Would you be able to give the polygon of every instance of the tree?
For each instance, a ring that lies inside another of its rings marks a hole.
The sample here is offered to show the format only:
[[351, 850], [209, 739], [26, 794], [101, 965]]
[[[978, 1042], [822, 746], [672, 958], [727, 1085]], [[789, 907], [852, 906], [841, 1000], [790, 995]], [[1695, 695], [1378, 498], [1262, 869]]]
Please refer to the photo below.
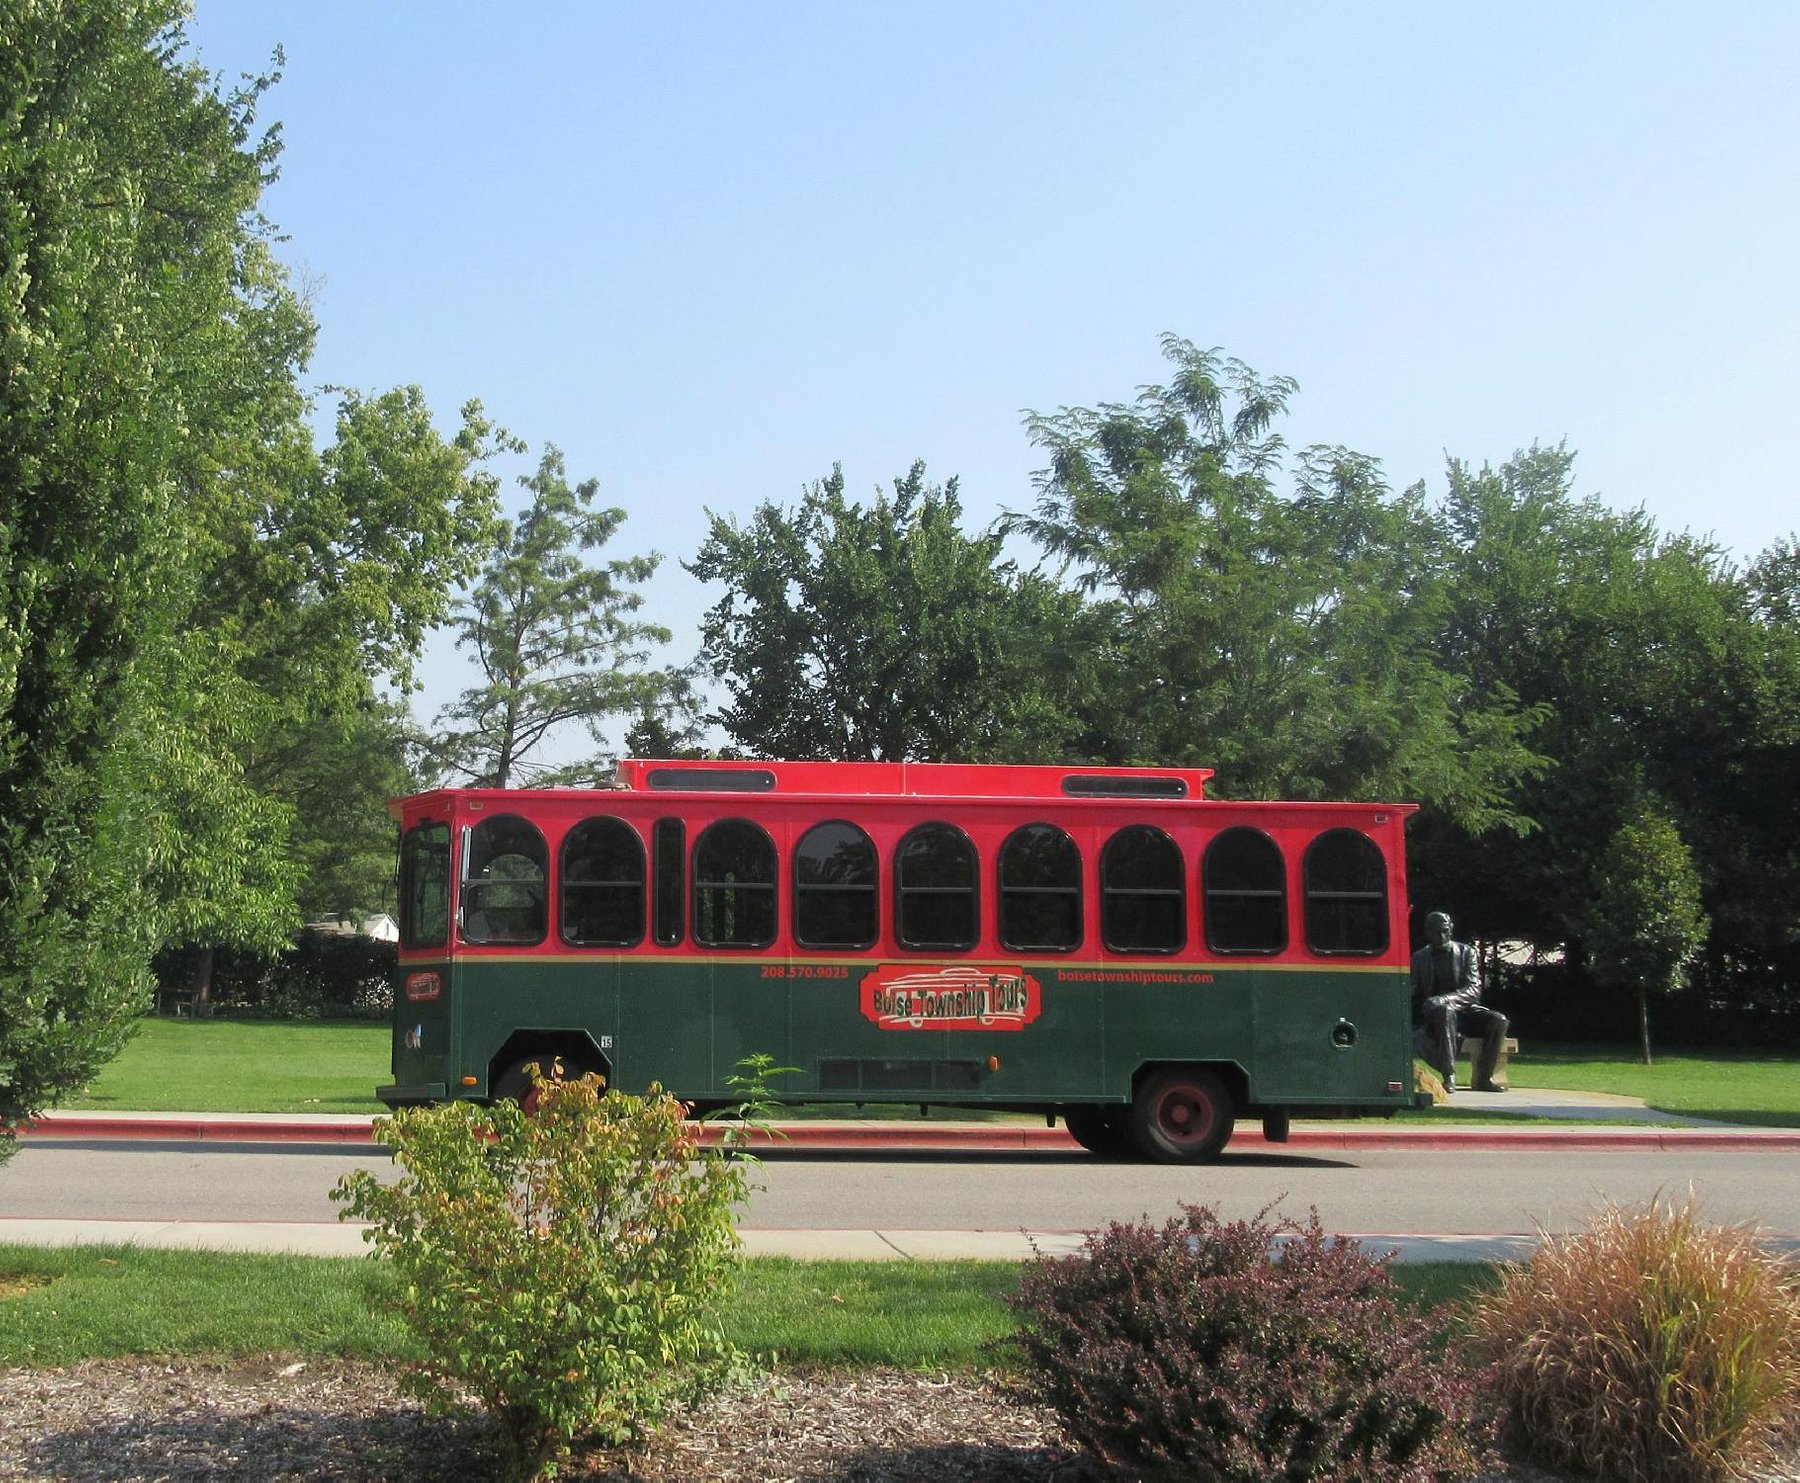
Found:
[[[143, 873], [165, 917], [161, 945], [190, 947], [203, 1000], [214, 946], [276, 952], [303, 918], [315, 910], [371, 909], [387, 894], [388, 869], [373, 866], [371, 842], [392, 853], [385, 798], [409, 790], [408, 738], [395, 711], [377, 700], [378, 681], [406, 691], [425, 633], [448, 614], [450, 590], [476, 571], [479, 545], [493, 531], [497, 489], [485, 461], [511, 442], [470, 402], [454, 437], [440, 435], [416, 386], [373, 397], [339, 392], [334, 441], [318, 452], [301, 420], [308, 403], [295, 397], [230, 444], [232, 459], [196, 469], [186, 506], [198, 579], [163, 663], [178, 673], [156, 687], [158, 716], [146, 744], [165, 749], [179, 737], [178, 768], [161, 761], [139, 780], [145, 796], [160, 796], [154, 858]], [[353, 879], [363, 900], [342, 899]]]
[[1296, 387], [1169, 335], [1162, 346], [1176, 373], [1168, 385], [1144, 387], [1135, 402], [1029, 416], [1029, 435], [1049, 456], [1034, 513], [1009, 515], [1005, 528], [1029, 535], [1088, 599], [1101, 638], [1104, 681], [1092, 723], [1112, 761], [1213, 765], [1223, 794], [1248, 797], [1401, 797], [1432, 802], [1476, 830], [1527, 827], [1510, 802], [1514, 782], [1538, 764], [1525, 743], [1537, 717], [1497, 692], [1472, 705], [1462, 675], [1440, 664], [1433, 648], [1447, 599], [1435, 565], [1442, 538], [1417, 489], [1391, 496], [1374, 461], [1344, 448], [1312, 448], [1300, 455], [1291, 495], [1276, 487], [1285, 445], [1273, 429]]
[[156, 949], [185, 941], [273, 946], [296, 921], [296, 755], [322, 736], [350, 734], [379, 674], [405, 686], [425, 628], [444, 615], [448, 586], [472, 573], [473, 540], [493, 516], [494, 488], [478, 467], [494, 440], [474, 407], [453, 439], [438, 436], [416, 391], [341, 398], [336, 442], [316, 452], [299, 379], [313, 345], [314, 321], [271, 251], [272, 229], [256, 211], [279, 150], [273, 131], [257, 134], [256, 109], [272, 77], [224, 93], [184, 52], [178, 0], [99, 0], [84, 6], [0, 0], [0, 544], [0, 976], [0, 1131], [84, 1083], [118, 1046], [147, 998], [148, 962]]
[[694, 669], [669, 671], [665, 692], [640, 704], [636, 718], [624, 737], [624, 755], [650, 759], [701, 759], [712, 754], [706, 746], [705, 703], [696, 685]]
[[1788, 1002], [1800, 1001], [1800, 918], [1790, 905], [1800, 897], [1800, 543], [1791, 538], [1769, 548], [1752, 565], [1744, 579], [1758, 645], [1751, 681], [1756, 699], [1754, 727], [1740, 739], [1725, 776], [1709, 781], [1730, 829], [1715, 830], [1709, 842], [1715, 881], [1709, 904], [1717, 935], [1734, 943], [1736, 966], [1746, 973], [1770, 964], [1784, 976]]
[[424, 740], [402, 705], [371, 696], [350, 715], [320, 720], [310, 732], [295, 738], [281, 769], [282, 799], [291, 805], [293, 818], [289, 852], [301, 875], [295, 901], [305, 921], [395, 910], [394, 826], [386, 808], [389, 800], [414, 792], [419, 781], [413, 763]]
[[1778, 837], [1800, 680], [1795, 651], [1771, 617], [1778, 591], [1759, 593], [1706, 542], [1662, 536], [1642, 510], [1620, 512], [1573, 493], [1573, 455], [1564, 448], [1532, 448], [1494, 469], [1452, 464], [1443, 514], [1450, 537], [1445, 580], [1454, 597], [1440, 639], [1443, 666], [1468, 676], [1473, 694], [1515, 696], [1544, 716], [1533, 743], [1552, 765], [1519, 785], [1517, 807], [1541, 826], [1531, 837], [1476, 837], [1449, 819], [1425, 818], [1415, 832], [1414, 878], [1480, 936], [1571, 944], [1578, 957], [1600, 893], [1625, 889], [1609, 851], [1624, 830], [1640, 828], [1645, 796], [1676, 832], [1699, 880], [1702, 907], [1713, 924], [1715, 958], [1780, 944], [1792, 930], [1775, 883], [1788, 879], [1794, 851]]
[[433, 760], [478, 785], [504, 787], [525, 776], [540, 784], [590, 779], [602, 764], [597, 760], [561, 766], [536, 762], [534, 755], [571, 723], [584, 724], [597, 742], [606, 719], [651, 708], [676, 684], [675, 675], [648, 668], [651, 646], [668, 642], [668, 630], [632, 618], [644, 601], [636, 585], [650, 580], [661, 558], [653, 554], [589, 566], [585, 555], [609, 542], [627, 517], [621, 508], [591, 508], [599, 486], [594, 479], [570, 488], [561, 452], [547, 446], [536, 473], [519, 481], [532, 495], [527, 509], [506, 528], [457, 618], [458, 644], [472, 649], [484, 680], [439, 715]]
[[762, 503], [746, 524], [708, 512], [709, 534], [687, 571], [727, 589], [704, 618], [702, 658], [730, 695], [712, 719], [751, 755], [826, 759], [1026, 761], [1059, 753], [1070, 727], [1053, 689], [1086, 662], [1070, 638], [1077, 605], [1003, 557], [999, 534], [965, 535], [957, 483], [929, 485], [920, 461], [868, 506], [848, 499], [841, 467], [807, 489], [796, 508]]
[[1607, 843], [1601, 862], [1599, 884], [1584, 931], [1586, 946], [1604, 978], [1636, 991], [1642, 1064], [1652, 1065], [1649, 996], [1675, 989], [1706, 935], [1708, 923], [1700, 904], [1701, 882], [1690, 854], [1668, 812], [1653, 800], [1644, 797]]
[[251, 139], [260, 82], [223, 97], [180, 54], [179, 9], [169, 0], [101, 0], [80, 7], [0, 0], [0, 318], [0, 821], [0, 1129], [7, 1130], [87, 1079], [122, 1041], [146, 991], [146, 964], [162, 925], [141, 909], [137, 849], [155, 810], [137, 789], [147, 767], [134, 742], [154, 732], [157, 673], [144, 663], [172, 643], [194, 583], [181, 502], [183, 474], [220, 435], [224, 404], [234, 391], [228, 347], [271, 327], [258, 293], [267, 259], [254, 208], [274, 151]]

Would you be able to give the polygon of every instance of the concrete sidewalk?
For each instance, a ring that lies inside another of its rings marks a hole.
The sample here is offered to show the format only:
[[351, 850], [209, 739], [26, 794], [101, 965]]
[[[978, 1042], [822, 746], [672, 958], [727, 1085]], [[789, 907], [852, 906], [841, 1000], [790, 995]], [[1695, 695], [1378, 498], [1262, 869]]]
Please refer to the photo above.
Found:
[[[0, 1243], [36, 1246], [127, 1246], [219, 1252], [256, 1252], [351, 1258], [369, 1254], [360, 1223], [316, 1222], [83, 1220], [0, 1217]], [[740, 1232], [748, 1256], [777, 1256], [805, 1260], [1026, 1260], [1036, 1253], [1052, 1256], [1067, 1255], [1082, 1246], [1083, 1233], [1072, 1231], [805, 1229], [743, 1228]], [[1411, 1235], [1363, 1237], [1376, 1251], [1395, 1251], [1403, 1261], [1481, 1261], [1515, 1259], [1528, 1255], [1536, 1241], [1528, 1236]]]
[[[256, 1252], [344, 1258], [364, 1257], [369, 1251], [360, 1223], [314, 1222], [83, 1220], [0, 1217], [0, 1243], [39, 1246], [128, 1246], [220, 1252]], [[778, 1256], [800, 1260], [972, 1260], [1023, 1261], [1035, 1255], [1064, 1256], [1081, 1248], [1085, 1233], [1073, 1231], [836, 1228], [805, 1230], [748, 1227], [740, 1230], [748, 1257]], [[1487, 1262], [1528, 1259], [1538, 1242], [1533, 1234], [1349, 1233], [1377, 1255], [1391, 1253], [1398, 1262]], [[1780, 1237], [1765, 1241], [1772, 1248], [1800, 1256], [1800, 1238]]]

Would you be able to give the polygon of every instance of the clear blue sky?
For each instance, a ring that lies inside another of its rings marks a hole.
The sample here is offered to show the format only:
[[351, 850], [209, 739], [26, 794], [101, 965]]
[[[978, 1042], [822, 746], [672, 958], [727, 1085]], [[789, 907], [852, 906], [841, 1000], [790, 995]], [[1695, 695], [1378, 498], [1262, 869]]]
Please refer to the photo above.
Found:
[[[206, 65], [233, 77], [286, 48], [285, 78], [264, 112], [284, 125], [283, 175], [266, 199], [293, 267], [313, 283], [321, 333], [313, 379], [372, 390], [418, 382], [447, 428], [470, 396], [535, 447], [552, 440], [629, 515], [616, 551], [664, 553], [647, 615], [677, 629], [669, 658], [689, 658], [707, 592], [677, 568], [699, 543], [703, 508], [743, 513], [764, 499], [789, 500], [841, 460], [852, 491], [869, 492], [923, 457], [935, 478], [959, 475], [972, 524], [1033, 498], [1021, 411], [1125, 399], [1164, 371], [1157, 336], [1168, 330], [1300, 383], [1288, 441], [1342, 443], [1380, 458], [1396, 488], [1423, 478], [1438, 492], [1446, 453], [1480, 464], [1539, 440], [1576, 448], [1581, 490], [1621, 507], [1643, 504], [1665, 530], [1710, 533], [1741, 560], [1800, 528], [1790, 450], [1800, 392], [1800, 6], [1785, 4], [1402, 4], [998, 3], [430, 3], [420, 0], [199, 0], [190, 35]], [[458, 677], [440, 658], [427, 671], [426, 713], [448, 697]]]

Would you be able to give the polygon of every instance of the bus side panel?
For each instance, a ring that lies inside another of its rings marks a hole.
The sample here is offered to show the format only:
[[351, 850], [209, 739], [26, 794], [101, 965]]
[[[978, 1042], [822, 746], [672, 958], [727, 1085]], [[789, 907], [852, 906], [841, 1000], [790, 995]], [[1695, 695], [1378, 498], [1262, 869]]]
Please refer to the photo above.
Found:
[[[770, 1087], [778, 1101], [816, 1097], [853, 1102], [929, 1100], [934, 1081], [927, 1064], [946, 1057], [946, 1034], [937, 1030], [884, 1031], [860, 1012], [861, 980], [876, 966], [869, 961], [832, 963], [814, 960], [801, 963], [779, 960], [737, 966], [730, 975], [719, 975], [719, 1035], [714, 1052], [713, 1074], [719, 1082], [739, 1072], [746, 1057], [765, 1055], [793, 1072], [775, 1078]], [[908, 1074], [911, 1063], [917, 1063], [918, 1074]]]
[[743, 969], [735, 997], [721, 981], [714, 1077], [729, 1076], [745, 1056], [763, 1053], [796, 1072], [775, 1082], [777, 1097], [792, 1101], [807, 1095], [852, 1102], [1054, 1101], [1073, 1084], [1090, 1096], [1099, 1094], [1101, 1074], [1096, 996], [1085, 986], [1036, 999], [1032, 1018], [1014, 1028], [937, 1028], [926, 1013], [915, 1020], [883, 1018], [873, 1006], [877, 984], [896, 971], [930, 975], [939, 963], [865, 959], [768, 965]]
[[714, 963], [706, 959], [684, 955], [657, 956], [641, 955], [624, 959], [618, 1001], [615, 1071], [619, 1089], [639, 1095], [653, 1083], [679, 1097], [692, 1099], [713, 1093], [710, 1069], [715, 1014]]
[[463, 958], [459, 965], [459, 1016], [462, 1032], [458, 1051], [461, 1073], [486, 1079], [491, 1065], [515, 1033], [536, 1034], [567, 1038], [585, 1033], [599, 1048], [615, 1037], [618, 1020], [618, 966], [613, 957], [600, 955], [575, 961], [521, 955]]
[[1063, 981], [1059, 967], [1027, 963], [1024, 974], [1037, 984], [1034, 1018], [1014, 1029], [965, 1029], [946, 1032], [944, 1056], [953, 1062], [981, 1066], [980, 1097], [1041, 1105], [1053, 1104], [1067, 1098], [1096, 1098], [1105, 1094], [1105, 1026], [1102, 1016], [1103, 992], [1089, 982]]
[[795, 985], [789, 982], [787, 960], [772, 957], [762, 960], [717, 960], [711, 968], [711, 1036], [702, 1080], [695, 1087], [716, 1098], [731, 1099], [730, 1077], [744, 1074], [744, 1062], [751, 1057], [767, 1056], [775, 1067], [796, 1066], [799, 1074], [773, 1077], [768, 1088], [776, 1100], [791, 1100], [817, 1089], [811, 1066], [795, 1048], [796, 1034], [803, 1035], [809, 1006], [793, 1004]]
[[1108, 984], [1105, 1011], [1107, 1052], [1106, 1091], [1114, 1099], [1130, 1098], [1136, 1072], [1146, 1064], [1195, 1063], [1251, 1065], [1254, 1048], [1254, 1000], [1262, 976], [1260, 970], [1171, 970], [1164, 981], [1147, 983], [1119, 982]]
[[1252, 1097], [1260, 1102], [1286, 1105], [1366, 1103], [1404, 1105], [1411, 1088], [1409, 981], [1405, 972], [1389, 969], [1357, 971], [1321, 969], [1272, 971], [1262, 975], [1257, 997]]

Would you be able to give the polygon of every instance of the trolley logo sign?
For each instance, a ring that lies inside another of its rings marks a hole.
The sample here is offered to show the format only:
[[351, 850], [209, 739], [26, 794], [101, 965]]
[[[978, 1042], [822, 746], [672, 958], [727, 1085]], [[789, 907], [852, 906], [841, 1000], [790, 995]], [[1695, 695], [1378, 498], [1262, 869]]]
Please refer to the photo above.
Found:
[[1036, 1020], [1041, 1010], [1041, 987], [1038, 980], [1017, 966], [947, 966], [923, 968], [889, 964], [865, 976], [860, 989], [862, 1014], [883, 1030], [957, 1029], [1015, 1031]]

